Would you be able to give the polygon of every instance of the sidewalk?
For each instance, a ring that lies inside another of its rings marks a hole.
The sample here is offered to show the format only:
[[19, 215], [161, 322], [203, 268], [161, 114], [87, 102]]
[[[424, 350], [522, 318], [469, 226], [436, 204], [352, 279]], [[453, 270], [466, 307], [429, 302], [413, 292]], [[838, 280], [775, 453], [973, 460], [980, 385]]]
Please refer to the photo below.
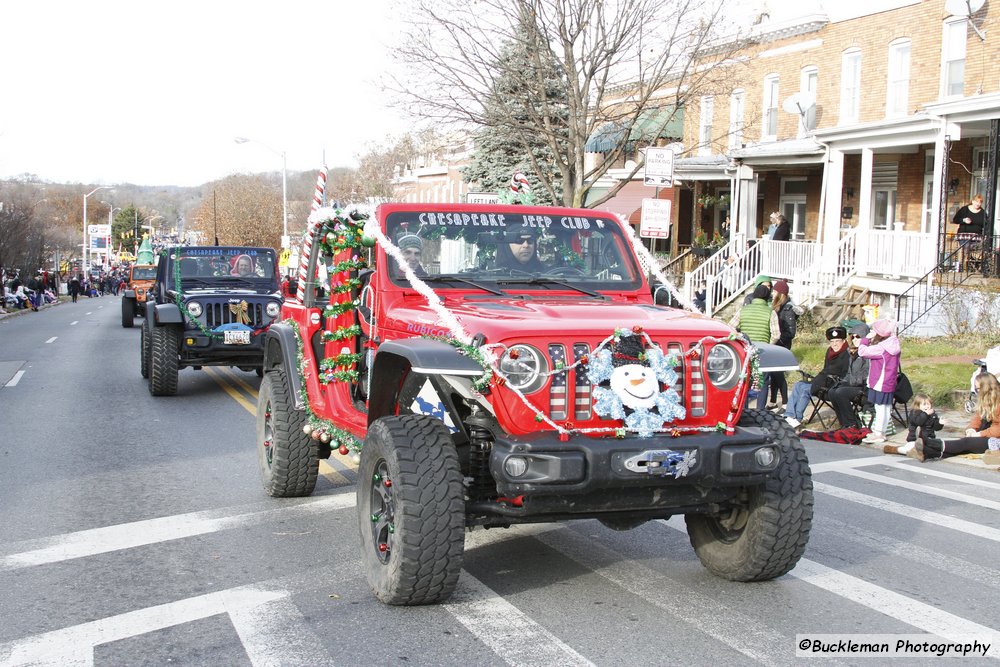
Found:
[[[23, 309], [8, 310], [5, 312], [0, 312], [0, 322], [10, 318], [33, 313], [34, 311], [29, 308]], [[63, 295], [57, 296], [57, 301], [53, 303], [41, 305], [38, 312], [61, 304], [62, 302], [70, 300], [70, 297]]]
[[[961, 408], [945, 408], [936, 410], [945, 427], [936, 436], [942, 439], [950, 439], [963, 437], [971, 416]], [[893, 422], [896, 429], [895, 435], [887, 436], [886, 443], [874, 444], [861, 443], [861, 446], [882, 453], [884, 444], [902, 446], [906, 443], [907, 426], [900, 426], [898, 422]], [[982, 461], [982, 455], [970, 454], [964, 454], [943, 459], [944, 462], [961, 464], [991, 470], [1000, 470], [998, 466], [986, 466]], [[822, 414], [827, 423], [837, 424], [836, 417], [832, 411], [825, 409]], [[819, 420], [814, 420], [808, 427], [819, 426]]]

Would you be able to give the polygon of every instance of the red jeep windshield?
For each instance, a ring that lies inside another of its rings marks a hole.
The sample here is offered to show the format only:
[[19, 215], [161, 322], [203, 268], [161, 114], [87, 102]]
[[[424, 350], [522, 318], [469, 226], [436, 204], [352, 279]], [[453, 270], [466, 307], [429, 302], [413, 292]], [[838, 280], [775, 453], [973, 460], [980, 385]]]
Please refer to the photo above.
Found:
[[[552, 289], [546, 280], [567, 282], [591, 289], [637, 289], [641, 282], [641, 274], [620, 224], [605, 217], [593, 216], [536, 215], [463, 211], [433, 212], [394, 212], [386, 218], [387, 235], [400, 249], [418, 277], [453, 276], [480, 282], [537, 285], [539, 289]], [[389, 274], [398, 284], [407, 284], [395, 261], [389, 257]]]

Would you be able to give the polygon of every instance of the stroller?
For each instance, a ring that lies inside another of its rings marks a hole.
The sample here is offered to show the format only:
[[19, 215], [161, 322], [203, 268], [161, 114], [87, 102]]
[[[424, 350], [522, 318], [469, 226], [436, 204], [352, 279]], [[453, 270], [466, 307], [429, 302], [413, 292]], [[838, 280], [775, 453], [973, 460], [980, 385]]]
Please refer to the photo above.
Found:
[[970, 391], [964, 405], [965, 411], [970, 414], [974, 411], [977, 397], [976, 388], [976, 379], [983, 373], [991, 373], [1000, 376], [1000, 346], [988, 349], [986, 358], [974, 360], [972, 363], [977, 367], [970, 379]]

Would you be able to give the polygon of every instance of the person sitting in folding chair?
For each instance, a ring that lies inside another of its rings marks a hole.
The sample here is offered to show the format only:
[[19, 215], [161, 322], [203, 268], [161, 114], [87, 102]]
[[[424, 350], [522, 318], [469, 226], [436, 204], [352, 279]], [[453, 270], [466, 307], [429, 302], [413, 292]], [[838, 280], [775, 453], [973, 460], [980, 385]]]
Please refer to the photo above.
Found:
[[835, 326], [826, 329], [826, 335], [829, 345], [822, 370], [816, 376], [811, 378], [805, 372], [803, 381], [796, 382], [790, 393], [784, 416], [787, 422], [795, 429], [803, 423], [805, 411], [813, 396], [825, 396], [826, 392], [847, 373], [850, 357], [846, 343], [847, 331], [843, 326]]
[[856, 408], [856, 401], [861, 397], [867, 395], [867, 388], [866, 384], [869, 370], [869, 360], [858, 355], [857, 350], [858, 342], [870, 333], [869, 326], [860, 322], [849, 330], [848, 337], [849, 362], [847, 371], [843, 378], [833, 387], [827, 391], [826, 398], [833, 409], [842, 428], [867, 426], [862, 424]]

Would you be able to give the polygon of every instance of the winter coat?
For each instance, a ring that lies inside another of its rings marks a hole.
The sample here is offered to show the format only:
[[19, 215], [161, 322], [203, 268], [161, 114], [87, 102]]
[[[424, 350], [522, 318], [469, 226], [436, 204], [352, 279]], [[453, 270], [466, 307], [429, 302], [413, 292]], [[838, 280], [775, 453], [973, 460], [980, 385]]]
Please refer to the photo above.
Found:
[[775, 229], [772, 240], [779, 241], [786, 241], [790, 240], [790, 225], [786, 220], [784, 223], [780, 223]]
[[850, 359], [850, 355], [846, 346], [842, 346], [838, 352], [834, 352], [832, 348], [828, 348], [824, 365], [820, 373], [816, 375], [811, 384], [811, 393], [816, 396], [823, 390], [831, 388], [839, 380], [846, 375]]
[[778, 338], [780, 331], [778, 325], [777, 316], [771, 308], [768, 302], [763, 299], [753, 299], [751, 303], [742, 307], [735, 318], [736, 322], [734, 326], [748, 337], [753, 343], [770, 343]]
[[936, 432], [943, 428], [939, 418], [936, 412], [928, 413], [918, 409], [914, 409], [909, 412], [908, 417], [908, 425], [907, 442], [915, 441], [919, 431], [920, 438], [932, 438], [936, 437]]
[[1000, 438], [1000, 419], [992, 421], [987, 420], [983, 420], [979, 413], [972, 415], [968, 428], [976, 430], [978, 437], [996, 438]]
[[870, 364], [869, 360], [854, 352], [851, 356], [847, 372], [841, 383], [842, 386], [846, 386], [865, 387], [867, 382]]
[[901, 350], [899, 339], [894, 335], [874, 345], [870, 345], [868, 337], [861, 339], [858, 348], [858, 355], [870, 361], [867, 386], [871, 390], [892, 394], [895, 390], [899, 369]]
[[777, 314], [778, 318], [780, 334], [777, 344], [790, 350], [792, 341], [796, 335], [796, 325], [798, 316], [795, 312], [795, 307], [789, 300], [782, 305]]

